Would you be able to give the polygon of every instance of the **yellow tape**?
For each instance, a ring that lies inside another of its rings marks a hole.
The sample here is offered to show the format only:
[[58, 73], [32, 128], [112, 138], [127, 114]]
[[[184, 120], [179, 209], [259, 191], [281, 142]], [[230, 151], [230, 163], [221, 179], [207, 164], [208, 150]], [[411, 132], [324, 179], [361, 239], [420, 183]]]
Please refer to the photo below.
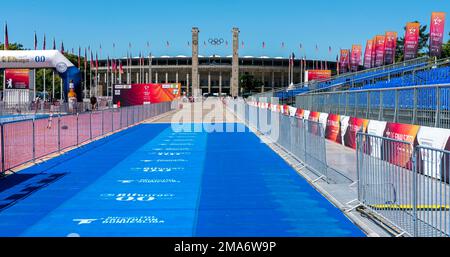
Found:
[[[409, 204], [377, 204], [373, 205], [368, 205], [371, 207], [375, 209], [394, 209], [407, 210], [411, 210], [413, 209], [413, 205]], [[448, 210], [450, 209], [450, 205], [417, 205], [417, 210]]]

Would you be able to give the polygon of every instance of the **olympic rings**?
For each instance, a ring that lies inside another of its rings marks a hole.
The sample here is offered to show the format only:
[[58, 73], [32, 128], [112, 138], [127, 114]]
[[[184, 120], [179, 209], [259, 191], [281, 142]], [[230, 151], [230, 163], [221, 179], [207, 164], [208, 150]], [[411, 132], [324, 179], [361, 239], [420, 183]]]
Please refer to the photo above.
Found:
[[224, 39], [222, 38], [209, 38], [208, 40], [209, 44], [216, 46], [220, 45], [224, 43]]

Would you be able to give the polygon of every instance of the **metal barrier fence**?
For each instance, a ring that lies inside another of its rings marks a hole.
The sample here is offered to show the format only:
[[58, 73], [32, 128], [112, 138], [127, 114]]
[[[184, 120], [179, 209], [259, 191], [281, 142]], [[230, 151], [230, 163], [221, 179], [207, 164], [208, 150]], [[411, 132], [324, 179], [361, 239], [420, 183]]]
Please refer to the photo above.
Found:
[[325, 92], [321, 93], [296, 96], [296, 107], [308, 110], [352, 116], [369, 119], [373, 119], [394, 122], [444, 128], [450, 128], [450, 84], [443, 84], [441, 85], [429, 85], [405, 87], [358, 90], [334, 92]]
[[283, 115], [277, 112], [248, 105], [242, 100], [228, 102], [230, 109], [242, 120], [246, 122], [249, 126], [253, 127], [268, 138], [272, 142], [282, 147], [293, 155], [312, 171], [328, 182], [338, 182], [334, 178], [330, 180], [329, 172], [330, 170], [327, 164], [326, 157], [326, 143], [324, 135], [325, 131], [321, 123], [297, 118], [292, 116]]
[[378, 214], [405, 233], [411, 236], [450, 236], [450, 193], [449, 182], [450, 152], [448, 151], [419, 146], [414, 147], [411, 143], [358, 132], [357, 140], [358, 201], [372, 211]]
[[97, 111], [73, 114], [69, 115], [51, 115], [47, 118], [36, 119], [5, 123], [0, 124], [0, 143], [1, 173], [30, 161], [34, 161], [42, 157], [82, 143], [112, 132], [131, 126], [144, 120], [167, 112], [175, 108], [176, 102], [165, 102], [163, 103], [108, 109]]

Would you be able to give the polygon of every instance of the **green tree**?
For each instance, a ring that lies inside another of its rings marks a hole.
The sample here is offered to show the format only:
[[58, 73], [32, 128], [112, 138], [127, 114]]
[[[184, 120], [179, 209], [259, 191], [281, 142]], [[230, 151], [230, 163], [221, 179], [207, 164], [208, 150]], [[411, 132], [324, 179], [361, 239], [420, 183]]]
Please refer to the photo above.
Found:
[[[450, 40], [448, 40], [446, 44], [445, 42], [442, 47], [442, 56], [440, 57], [445, 58], [450, 58]], [[450, 33], [449, 34], [450, 36]]]
[[[429, 35], [427, 27], [429, 26], [425, 25], [421, 25], [419, 31], [419, 38], [418, 53], [418, 57], [426, 55], [428, 55], [429, 51]], [[404, 28], [403, 36], [398, 38], [397, 40], [396, 53], [396, 62], [398, 62], [403, 61], [404, 53], [404, 44], [405, 40], [404, 36], [406, 31], [406, 25]], [[413, 22], [417, 22], [419, 21], [415, 21]]]
[[243, 90], [242, 94], [245, 95], [251, 93], [255, 91], [257, 87], [261, 87], [263, 83], [255, 78], [255, 77], [247, 72], [240, 76], [240, 86], [241, 86]]

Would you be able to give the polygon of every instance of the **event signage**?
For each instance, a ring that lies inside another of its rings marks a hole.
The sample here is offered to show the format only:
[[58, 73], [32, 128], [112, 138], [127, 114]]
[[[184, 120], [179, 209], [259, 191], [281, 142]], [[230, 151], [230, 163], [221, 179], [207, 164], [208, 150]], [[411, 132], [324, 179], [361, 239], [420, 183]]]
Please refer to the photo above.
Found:
[[371, 40], [367, 40], [366, 47], [364, 55], [364, 68], [368, 69], [371, 68], [372, 68], [372, 58], [373, 42], [375, 41]]
[[[408, 169], [412, 169], [412, 164], [413, 146], [419, 129], [418, 125], [405, 124], [397, 123], [387, 122], [385, 131], [383, 136], [393, 139], [397, 141], [383, 141], [383, 149], [384, 154], [383, 159], [395, 165]], [[406, 143], [397, 142], [398, 141], [402, 141]]]
[[340, 67], [340, 71], [341, 73], [345, 73], [348, 72], [349, 62], [349, 50], [347, 49], [341, 49], [340, 52], [340, 61], [339, 63]]
[[385, 50], [385, 36], [383, 35], [378, 35], [376, 36], [375, 47], [375, 67], [383, 66], [384, 62]]
[[362, 47], [361, 45], [352, 45], [351, 55], [350, 62], [351, 71], [354, 72], [358, 71], [359, 66], [361, 61], [361, 57]]
[[416, 22], [408, 22], [406, 26], [404, 45], [404, 60], [408, 60], [413, 59], [417, 57], [418, 48], [419, 40], [420, 24]]
[[8, 89], [29, 89], [30, 81], [30, 70], [28, 69], [5, 69], [5, 83], [6, 81], [5, 88]]
[[397, 32], [395, 32], [389, 31], [391, 32], [386, 32], [385, 41], [385, 49], [384, 64], [388, 65], [394, 63], [396, 47], [397, 39]]
[[119, 107], [126, 106], [138, 105], [171, 101], [180, 97], [181, 85], [180, 83], [169, 83], [161, 84], [155, 83], [157, 84], [140, 84], [118, 85], [114, 85], [113, 103]]
[[[450, 130], [446, 129], [438, 128], [431, 127], [421, 126], [417, 135], [417, 141], [419, 145], [425, 148], [420, 148], [419, 155], [419, 165], [417, 165], [420, 172], [428, 176], [439, 179], [448, 178], [444, 176], [444, 171], [440, 169], [443, 158], [449, 157], [448, 153], [444, 156], [443, 152], [431, 151], [426, 148], [431, 148], [441, 150], [446, 150], [446, 146], [450, 146], [449, 144], [450, 140]], [[448, 164], [445, 170], [448, 174]], [[443, 162], [448, 163], [448, 160]]]
[[331, 70], [308, 70], [306, 71], [307, 75], [306, 77], [307, 81], [310, 81], [314, 80], [316, 81], [320, 81], [331, 78]]
[[430, 26], [430, 56], [437, 57], [441, 57], [443, 39], [444, 33], [445, 17], [445, 13], [441, 12], [433, 12], [432, 14]]
[[348, 121], [348, 126], [345, 133], [344, 138], [344, 142], [345, 146], [347, 146], [351, 148], [356, 149], [356, 133], [360, 131], [364, 133], [366, 130], [369, 121], [365, 119], [353, 117], [350, 117]]
[[[367, 129], [367, 133], [378, 137], [383, 137], [387, 122], [383, 121], [374, 120], [370, 120]], [[382, 158], [382, 142], [383, 141], [378, 138], [373, 137], [369, 137], [369, 142], [366, 142], [370, 145], [369, 146], [370, 155], [377, 158]]]
[[325, 133], [325, 137], [328, 139], [337, 143], [341, 143], [340, 122], [340, 115], [334, 114], [329, 114], [328, 116]]

